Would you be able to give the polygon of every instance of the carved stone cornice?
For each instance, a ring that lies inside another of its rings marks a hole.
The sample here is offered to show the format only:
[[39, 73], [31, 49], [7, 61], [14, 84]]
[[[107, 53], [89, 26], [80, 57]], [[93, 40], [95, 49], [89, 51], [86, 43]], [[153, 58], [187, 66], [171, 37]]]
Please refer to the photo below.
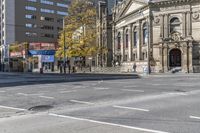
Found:
[[156, 6], [169, 5], [175, 5], [185, 3], [198, 2], [200, 1], [198, 0], [163, 0], [165, 1], [153, 2], [153, 4], [151, 5]]

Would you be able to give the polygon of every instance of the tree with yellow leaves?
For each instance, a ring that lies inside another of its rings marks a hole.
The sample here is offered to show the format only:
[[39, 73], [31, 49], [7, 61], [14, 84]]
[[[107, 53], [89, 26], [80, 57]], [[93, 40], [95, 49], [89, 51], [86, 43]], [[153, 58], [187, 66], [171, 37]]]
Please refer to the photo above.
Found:
[[65, 26], [62, 32], [58, 41], [59, 43], [59, 47], [56, 53], [57, 57], [64, 57], [64, 42], [66, 42], [65, 47], [66, 45], [66, 56], [69, 57], [80, 57], [85, 60], [85, 57], [90, 57], [95, 56], [97, 51], [96, 40], [96, 9], [94, 5], [91, 0], [73, 0], [68, 10], [68, 16], [65, 17]]

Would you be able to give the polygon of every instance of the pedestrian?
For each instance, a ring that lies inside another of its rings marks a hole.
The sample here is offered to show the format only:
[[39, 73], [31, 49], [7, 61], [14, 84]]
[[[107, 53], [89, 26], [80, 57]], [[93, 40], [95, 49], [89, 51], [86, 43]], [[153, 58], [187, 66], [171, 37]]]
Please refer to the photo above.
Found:
[[63, 72], [62, 69], [63, 71], [62, 64], [59, 65], [60, 71], [60, 73], [64, 73]]
[[133, 71], [136, 72], [136, 67], [137, 67], [135, 62], [133, 65]]

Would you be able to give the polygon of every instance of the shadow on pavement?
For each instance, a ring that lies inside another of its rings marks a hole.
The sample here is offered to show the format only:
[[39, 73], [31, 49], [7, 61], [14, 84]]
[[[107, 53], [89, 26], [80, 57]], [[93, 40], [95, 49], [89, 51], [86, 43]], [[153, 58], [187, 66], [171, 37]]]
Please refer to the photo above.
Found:
[[0, 81], [3, 79], [7, 82], [0, 82], [0, 86], [1, 87], [5, 87], [20, 86], [27, 85], [44, 84], [59, 83], [76, 82], [93, 81], [110, 80], [129, 79], [136, 79], [140, 78], [140, 76], [136, 74], [96, 74], [90, 73], [72, 74], [67, 74], [66, 76], [63, 74], [26, 74], [18, 73], [8, 74], [4, 73], [3, 75], [1, 72], [0, 77]]

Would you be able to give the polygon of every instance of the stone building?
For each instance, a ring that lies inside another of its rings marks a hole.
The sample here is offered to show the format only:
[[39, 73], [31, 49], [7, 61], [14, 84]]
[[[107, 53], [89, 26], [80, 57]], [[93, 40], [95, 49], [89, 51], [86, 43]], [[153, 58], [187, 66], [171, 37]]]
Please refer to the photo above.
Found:
[[103, 67], [110, 66], [108, 67], [112, 66], [112, 46], [112, 13], [111, 9], [114, 7], [115, 1], [116, 0], [99, 0], [97, 6], [97, 23], [96, 21], [97, 29], [97, 43], [100, 49], [99, 53], [97, 56], [97, 62], [96, 60], [97, 66], [99, 66]]
[[145, 0], [124, 0], [117, 4], [113, 9], [112, 18], [113, 16], [113, 38], [113, 56], [114, 60], [120, 64], [122, 68], [122, 71], [132, 71], [134, 67], [137, 72], [143, 72], [145, 67], [150, 68], [151, 72], [167, 72], [175, 70], [189, 73], [190, 72], [200, 72], [200, 0], [153, 0], [149, 1]]

